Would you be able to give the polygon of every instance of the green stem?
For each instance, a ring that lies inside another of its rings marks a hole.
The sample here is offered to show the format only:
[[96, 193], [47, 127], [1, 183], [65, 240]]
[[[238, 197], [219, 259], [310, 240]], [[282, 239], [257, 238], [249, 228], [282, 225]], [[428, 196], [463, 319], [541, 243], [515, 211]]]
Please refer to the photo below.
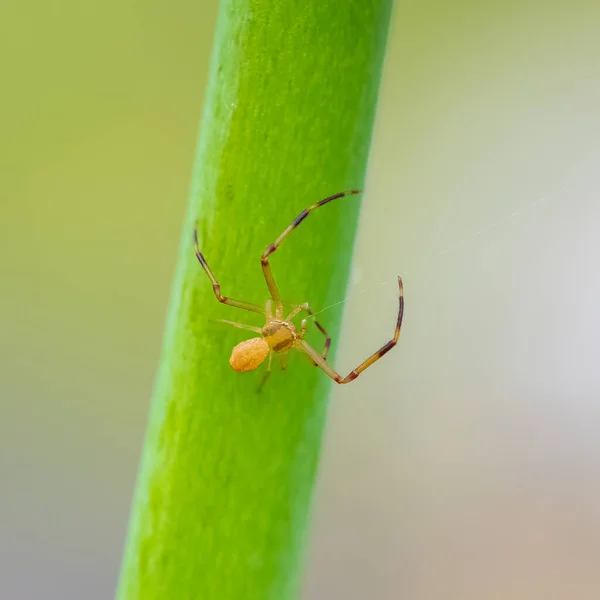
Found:
[[[118, 593], [119, 600], [150, 599], [256, 600], [293, 598], [297, 592], [300, 561], [331, 381], [297, 352], [292, 356], [287, 372], [275, 371], [261, 394], [255, 393], [262, 372], [235, 374], [227, 363], [231, 349], [247, 333], [215, 322], [219, 317], [261, 326], [260, 316], [216, 303], [210, 282], [194, 257], [192, 239], [193, 223], [198, 218], [200, 245], [226, 296], [261, 304], [268, 298], [260, 267], [260, 254], [305, 206], [334, 193], [363, 185], [392, 0], [223, 0], [220, 15], [187, 215], [162, 354], [135, 497]], [[272, 257], [273, 272], [285, 300], [309, 303], [317, 310], [343, 297], [346, 288], [359, 206], [357, 196], [348, 196], [313, 212]], [[336, 340], [341, 316], [331, 311], [323, 323]], [[311, 332], [315, 345], [323, 343], [317, 332]]]

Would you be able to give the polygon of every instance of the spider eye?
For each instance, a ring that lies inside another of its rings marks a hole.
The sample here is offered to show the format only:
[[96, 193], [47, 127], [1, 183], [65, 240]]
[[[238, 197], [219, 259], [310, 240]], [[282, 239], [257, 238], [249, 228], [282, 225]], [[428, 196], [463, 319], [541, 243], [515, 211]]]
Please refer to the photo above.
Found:
[[270, 350], [266, 341], [262, 338], [254, 338], [241, 342], [233, 348], [230, 360], [231, 367], [237, 372], [244, 372], [256, 369], [265, 359], [268, 355]]

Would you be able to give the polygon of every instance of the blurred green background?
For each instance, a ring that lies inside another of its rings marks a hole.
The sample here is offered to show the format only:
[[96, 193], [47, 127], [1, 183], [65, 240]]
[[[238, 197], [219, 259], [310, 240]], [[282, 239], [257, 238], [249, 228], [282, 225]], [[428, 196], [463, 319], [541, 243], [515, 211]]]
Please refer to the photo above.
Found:
[[[400, 347], [355, 383], [334, 390], [314, 512], [303, 599], [595, 598], [599, 597], [600, 495], [600, 275], [600, 173], [600, 4], [590, 0], [558, 0], [491, 3], [405, 0], [396, 4], [348, 301], [328, 310], [344, 310], [344, 330], [336, 360], [345, 372], [390, 336], [396, 314], [395, 275], [404, 276], [407, 309]], [[0, 599], [111, 598], [116, 582], [183, 217], [218, 3], [77, 2], [5, 4], [0, 7], [0, 58], [3, 74], [0, 119], [2, 279], [0, 406]], [[323, 196], [331, 192], [323, 173]]]

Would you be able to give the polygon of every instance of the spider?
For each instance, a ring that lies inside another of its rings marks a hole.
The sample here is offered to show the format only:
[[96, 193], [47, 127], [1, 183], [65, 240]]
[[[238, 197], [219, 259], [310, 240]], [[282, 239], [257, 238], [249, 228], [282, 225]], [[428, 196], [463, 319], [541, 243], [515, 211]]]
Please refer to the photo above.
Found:
[[268, 358], [268, 366], [259, 388], [263, 386], [270, 374], [274, 354], [279, 354], [281, 370], [286, 370], [288, 359], [288, 354], [291, 349], [299, 350], [306, 355], [310, 361], [338, 384], [345, 384], [354, 380], [365, 370], [395, 346], [400, 334], [404, 304], [402, 279], [398, 276], [399, 294], [399, 309], [393, 338], [343, 378], [327, 361], [327, 354], [332, 340], [320, 323], [314, 320], [316, 326], [325, 338], [324, 350], [320, 354], [304, 340], [307, 328], [307, 319], [302, 319], [299, 331], [292, 320], [305, 311], [311, 318], [313, 314], [308, 303], [298, 304], [286, 317], [280, 294], [272, 273], [269, 262], [269, 257], [281, 244], [286, 237], [307, 218], [312, 211], [332, 201], [348, 195], [359, 194], [360, 190], [351, 190], [330, 196], [312, 205], [300, 213], [294, 220], [264, 252], [261, 257], [262, 269], [271, 298], [267, 301], [264, 308], [258, 305], [230, 298], [221, 294], [221, 287], [199, 249], [197, 227], [194, 231], [194, 242], [196, 256], [212, 283], [214, 293], [218, 301], [224, 304], [263, 315], [266, 319], [265, 325], [261, 328], [226, 320], [220, 321], [236, 327], [258, 333], [260, 337], [256, 337], [243, 341], [234, 347], [230, 359], [230, 365], [237, 372], [245, 372], [254, 370]]

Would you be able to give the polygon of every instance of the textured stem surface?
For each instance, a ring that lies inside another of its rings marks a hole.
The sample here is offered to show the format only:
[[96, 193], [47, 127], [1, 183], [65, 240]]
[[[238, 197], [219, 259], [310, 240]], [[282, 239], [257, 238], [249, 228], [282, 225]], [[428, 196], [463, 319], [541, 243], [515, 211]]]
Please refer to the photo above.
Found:
[[[199, 244], [225, 295], [262, 305], [268, 296], [260, 265], [260, 255], [304, 208], [327, 195], [363, 185], [392, 0], [224, 0], [221, 6], [191, 191], [161, 360], [147, 432], [118, 593], [120, 600], [149, 599], [256, 600], [293, 598], [297, 593], [300, 561], [331, 381], [299, 353], [292, 355], [286, 372], [275, 371], [260, 395], [255, 392], [263, 372], [235, 374], [228, 363], [231, 348], [248, 333], [215, 321], [221, 318], [262, 326], [261, 316], [217, 303], [210, 282], [194, 256], [192, 233], [195, 219], [199, 221]], [[360, 196], [350, 196], [331, 203], [311, 214], [272, 256], [273, 271], [284, 300], [309, 302], [315, 311], [345, 296]], [[341, 314], [331, 310], [321, 320], [336, 342]], [[324, 340], [313, 325], [308, 339], [320, 348]]]

